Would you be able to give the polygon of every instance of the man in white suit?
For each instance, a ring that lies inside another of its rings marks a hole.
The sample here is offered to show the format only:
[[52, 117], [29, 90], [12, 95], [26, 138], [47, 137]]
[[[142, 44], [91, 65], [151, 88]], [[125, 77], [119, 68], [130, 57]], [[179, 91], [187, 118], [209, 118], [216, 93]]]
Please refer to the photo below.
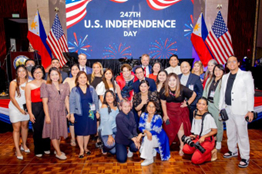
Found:
[[250, 72], [245, 72], [238, 68], [239, 64], [238, 60], [235, 56], [231, 56], [227, 61], [227, 67], [230, 71], [229, 73], [223, 76], [222, 81], [220, 96], [219, 109], [225, 108], [229, 118], [226, 122], [227, 134], [228, 139], [227, 142], [229, 152], [224, 154], [224, 158], [238, 157], [238, 152], [237, 145], [238, 145], [240, 153], [241, 160], [238, 166], [243, 168], [248, 166], [249, 162], [250, 154], [250, 147], [248, 134], [247, 123], [245, 120], [249, 116], [249, 122], [253, 121], [254, 102], [254, 85], [253, 78]]

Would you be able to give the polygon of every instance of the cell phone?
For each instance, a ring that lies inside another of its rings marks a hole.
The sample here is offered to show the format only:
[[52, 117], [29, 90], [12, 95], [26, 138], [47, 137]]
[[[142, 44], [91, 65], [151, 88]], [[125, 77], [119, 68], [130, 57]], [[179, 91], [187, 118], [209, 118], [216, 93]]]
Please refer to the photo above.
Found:
[[25, 112], [28, 112], [26, 105], [27, 104], [23, 104], [23, 108]]
[[167, 124], [165, 125], [169, 125], [170, 123], [169, 119], [167, 119], [165, 123]]

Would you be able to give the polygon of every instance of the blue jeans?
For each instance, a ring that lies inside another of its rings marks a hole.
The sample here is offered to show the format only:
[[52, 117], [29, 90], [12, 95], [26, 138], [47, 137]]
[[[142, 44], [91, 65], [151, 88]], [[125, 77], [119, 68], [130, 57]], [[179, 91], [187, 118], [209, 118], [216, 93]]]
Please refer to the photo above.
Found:
[[134, 142], [132, 141], [127, 145], [125, 145], [116, 143], [116, 155], [117, 161], [121, 163], [125, 163], [127, 160], [127, 148], [128, 146], [131, 152], [136, 152], [139, 150], [136, 147]]
[[[109, 153], [114, 154], [116, 153], [115, 142], [111, 145], [108, 145], [107, 143], [108, 139], [108, 135], [102, 136], [101, 135], [101, 129], [99, 132], [99, 135], [103, 144], [103, 152], [111, 152]], [[114, 128], [113, 131], [112, 137], [115, 139], [116, 132], [116, 128]]]

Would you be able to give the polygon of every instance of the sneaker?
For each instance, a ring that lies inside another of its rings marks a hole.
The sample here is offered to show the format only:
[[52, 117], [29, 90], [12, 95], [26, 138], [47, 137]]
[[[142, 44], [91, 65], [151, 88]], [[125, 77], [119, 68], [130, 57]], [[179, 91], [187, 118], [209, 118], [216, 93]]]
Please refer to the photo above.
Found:
[[34, 156], [38, 157], [42, 157], [44, 155], [40, 154], [37, 154]]
[[101, 148], [102, 146], [102, 142], [96, 142], [95, 145], [97, 148]]
[[146, 166], [151, 164], [155, 161], [152, 159], [148, 159], [144, 160], [141, 164], [141, 166]]
[[217, 142], [216, 145], [216, 149], [219, 150], [221, 149], [221, 142]]
[[50, 150], [46, 151], [43, 152], [48, 155], [49, 153], [50, 155]]
[[229, 151], [222, 156], [225, 158], [238, 157], [238, 152], [233, 153], [230, 151]]
[[248, 166], [249, 164], [249, 160], [243, 159], [241, 159], [240, 164], [239, 162], [238, 167], [243, 168], [249, 167]]
[[133, 152], [130, 151], [130, 149], [128, 149], [127, 157], [129, 158], [133, 157]]

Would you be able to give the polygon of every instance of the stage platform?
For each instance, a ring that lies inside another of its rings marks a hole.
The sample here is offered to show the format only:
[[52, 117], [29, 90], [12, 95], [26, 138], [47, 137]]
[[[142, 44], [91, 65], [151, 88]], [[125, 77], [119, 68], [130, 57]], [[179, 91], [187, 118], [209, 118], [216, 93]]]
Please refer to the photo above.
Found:
[[[200, 165], [193, 165], [189, 159], [184, 159], [178, 155], [178, 145], [175, 144], [171, 146], [171, 159], [165, 162], [161, 162], [159, 153], [155, 159], [155, 163], [149, 166], [143, 167], [140, 165], [143, 160], [139, 158], [139, 153], [135, 153], [133, 157], [123, 164], [118, 163], [115, 156], [111, 155], [102, 155], [100, 150], [95, 147], [95, 142], [90, 140], [88, 147], [92, 154], [81, 159], [78, 158], [79, 148], [70, 146], [70, 138], [61, 141], [61, 150], [66, 153], [68, 159], [64, 161], [58, 160], [53, 153], [54, 151], [52, 146], [51, 155], [45, 155], [41, 158], [35, 157], [33, 152], [27, 154], [23, 152], [24, 160], [18, 160], [15, 156], [15, 150], [11, 132], [0, 134], [0, 174], [7, 174], [21, 173], [26, 174], [69, 174], [74, 173], [78, 174], [83, 173], [92, 173], [96, 174], [101, 173], [105, 173], [132, 174], [130, 173], [143, 174], [151, 173], [158, 174], [170, 174], [174, 173], [187, 174], [236, 174], [241, 173], [258, 174], [262, 172], [262, 129], [250, 129], [249, 133], [251, 148], [251, 157], [249, 167], [242, 169], [237, 166], [241, 157], [238, 157], [227, 159], [223, 158], [223, 153], [227, 152], [226, 139], [226, 135], [224, 131], [224, 138], [223, 136], [222, 149], [218, 153], [218, 161], [210, 162]], [[32, 134], [30, 131], [27, 145], [32, 152], [34, 148]]]

